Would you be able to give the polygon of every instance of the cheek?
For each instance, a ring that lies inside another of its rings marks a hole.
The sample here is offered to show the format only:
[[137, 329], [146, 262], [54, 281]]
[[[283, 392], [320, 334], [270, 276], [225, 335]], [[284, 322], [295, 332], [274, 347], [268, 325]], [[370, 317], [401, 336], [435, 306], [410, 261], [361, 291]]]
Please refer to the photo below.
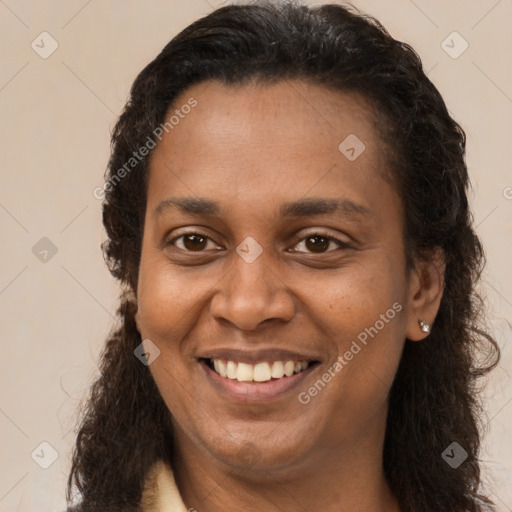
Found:
[[322, 294], [326, 299], [325, 307], [318, 309], [318, 323], [323, 326], [327, 338], [331, 340], [334, 356], [340, 364], [334, 370], [336, 385], [332, 387], [333, 392], [342, 395], [344, 402], [353, 398], [353, 406], [357, 408], [366, 401], [381, 400], [391, 384], [397, 369], [405, 339], [406, 311], [404, 288], [405, 280], [399, 258], [393, 259], [376, 254], [363, 265], [352, 266], [350, 272], [342, 273], [336, 278], [317, 284], [316, 294]]
[[[326, 328], [331, 328], [331, 336], [338, 338], [337, 333], [351, 334], [355, 336], [366, 328], [372, 326], [396, 301], [404, 307], [405, 297], [404, 291], [405, 281], [398, 256], [394, 262], [392, 258], [387, 258], [382, 250], [377, 250], [333, 274], [322, 277], [314, 276], [308, 281], [303, 283], [304, 300], [316, 314], [319, 322]], [[400, 323], [403, 315], [394, 315], [393, 319]]]
[[172, 270], [168, 262], [142, 260], [140, 269], [138, 291], [138, 317], [142, 336], [163, 340], [175, 338], [181, 332], [187, 329], [190, 323], [194, 321], [197, 305], [200, 301], [203, 290], [200, 280], [191, 282], [186, 276], [186, 272], [182, 274]]
[[173, 270], [169, 263], [143, 254], [140, 267], [137, 299], [138, 303], [138, 324], [142, 338], [151, 340], [160, 349], [160, 354], [150, 366], [149, 369], [167, 407], [175, 415], [179, 417], [184, 415], [184, 405], [193, 401], [194, 397], [183, 383], [187, 381], [190, 365], [196, 361], [182, 351], [188, 347], [181, 342], [197, 321], [197, 304], [200, 300], [201, 289], [192, 285], [179, 273]]
[[[361, 347], [361, 351], [356, 355], [360, 366], [364, 366], [364, 373], [373, 371], [377, 376], [382, 375], [382, 379], [386, 382], [393, 377], [400, 355], [404, 340], [404, 335], [406, 322], [403, 272], [400, 265], [383, 256], [376, 259], [374, 266], [370, 265], [350, 283], [349, 293], [345, 298], [345, 306], [342, 310], [342, 316], [350, 327], [350, 343], [354, 342]], [[352, 352], [358, 351], [356, 347]]]

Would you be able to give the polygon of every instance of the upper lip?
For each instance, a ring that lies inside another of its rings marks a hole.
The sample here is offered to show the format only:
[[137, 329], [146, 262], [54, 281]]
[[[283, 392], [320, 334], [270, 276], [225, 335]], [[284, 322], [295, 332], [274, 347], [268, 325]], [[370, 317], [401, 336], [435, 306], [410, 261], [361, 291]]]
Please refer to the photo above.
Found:
[[281, 349], [275, 349], [271, 348], [267, 349], [249, 350], [226, 348], [210, 349], [202, 353], [197, 357], [200, 359], [218, 359], [252, 364], [260, 362], [289, 361], [321, 361], [319, 356], [309, 353], [304, 353]]

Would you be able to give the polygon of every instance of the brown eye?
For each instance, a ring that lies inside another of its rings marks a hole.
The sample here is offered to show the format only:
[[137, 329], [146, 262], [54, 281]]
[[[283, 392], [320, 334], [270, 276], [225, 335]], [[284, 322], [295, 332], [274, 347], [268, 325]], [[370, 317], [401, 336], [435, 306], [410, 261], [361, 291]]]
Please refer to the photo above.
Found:
[[318, 253], [321, 252], [325, 252], [329, 247], [330, 243], [330, 239], [326, 237], [318, 235], [310, 236], [305, 239], [305, 246], [309, 251]]
[[183, 236], [183, 244], [186, 249], [192, 251], [200, 251], [206, 247], [207, 243], [207, 238], [203, 236], [196, 234], [189, 234]]
[[348, 244], [334, 237], [326, 235], [322, 233], [315, 234], [311, 234], [303, 238], [296, 244], [292, 250], [292, 252], [313, 253], [320, 254], [333, 252], [337, 249], [349, 249], [350, 247]]
[[206, 249], [219, 248], [208, 236], [203, 235], [199, 233], [188, 233], [176, 237], [169, 242], [168, 245], [176, 246], [180, 250], [188, 252], [202, 252]]

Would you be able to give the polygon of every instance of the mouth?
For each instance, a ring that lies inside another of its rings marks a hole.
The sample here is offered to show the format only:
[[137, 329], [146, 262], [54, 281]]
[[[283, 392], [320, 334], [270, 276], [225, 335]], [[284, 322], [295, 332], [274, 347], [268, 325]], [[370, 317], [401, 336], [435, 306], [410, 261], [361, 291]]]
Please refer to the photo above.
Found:
[[299, 361], [290, 360], [264, 361], [258, 362], [254, 364], [229, 360], [225, 360], [218, 358], [206, 358], [201, 359], [209, 368], [222, 378], [243, 382], [262, 383], [291, 377], [304, 371], [318, 363], [318, 361], [309, 361], [305, 360]]
[[320, 360], [303, 355], [277, 351], [262, 352], [257, 354], [252, 354], [230, 351], [224, 351], [220, 354], [213, 354], [209, 357], [199, 357], [198, 361], [210, 385], [219, 393], [230, 401], [247, 404], [254, 403], [270, 403], [281, 399], [285, 396], [292, 396], [293, 391], [299, 392], [299, 385], [321, 364]]

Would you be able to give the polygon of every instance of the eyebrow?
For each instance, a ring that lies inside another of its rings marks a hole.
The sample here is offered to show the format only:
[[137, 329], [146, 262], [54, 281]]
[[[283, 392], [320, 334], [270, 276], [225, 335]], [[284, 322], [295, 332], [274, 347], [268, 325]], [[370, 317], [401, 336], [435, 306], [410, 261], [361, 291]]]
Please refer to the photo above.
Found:
[[370, 210], [366, 207], [353, 201], [346, 199], [323, 199], [309, 198], [285, 204], [281, 207], [281, 217], [304, 217], [325, 214], [338, 213], [345, 217], [366, 216], [370, 214]]
[[220, 210], [219, 205], [213, 201], [202, 198], [195, 198], [190, 197], [186, 198], [169, 198], [159, 203], [155, 210], [155, 214], [159, 215], [168, 210], [176, 207], [185, 213], [200, 215], [217, 215]]
[[[366, 207], [351, 200], [345, 199], [331, 199], [309, 198], [283, 204], [280, 208], [280, 214], [282, 218], [291, 217], [305, 217], [325, 214], [338, 213], [342, 216], [350, 218], [366, 216], [370, 215], [371, 211]], [[202, 198], [186, 197], [184, 198], [169, 198], [159, 203], [155, 210], [155, 215], [159, 216], [168, 210], [176, 208], [185, 213], [197, 215], [219, 215], [221, 209], [218, 203], [208, 199]]]

